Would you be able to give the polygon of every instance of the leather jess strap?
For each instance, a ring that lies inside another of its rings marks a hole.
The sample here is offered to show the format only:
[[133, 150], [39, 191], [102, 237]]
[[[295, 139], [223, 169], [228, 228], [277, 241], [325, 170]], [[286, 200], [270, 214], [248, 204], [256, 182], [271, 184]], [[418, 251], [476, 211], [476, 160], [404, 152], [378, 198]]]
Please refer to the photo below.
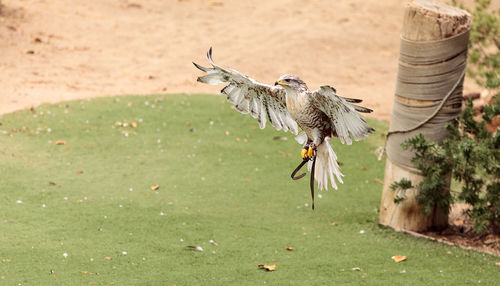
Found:
[[312, 166], [310, 178], [310, 186], [312, 202], [312, 209], [313, 211], [315, 207], [314, 204], [314, 183], [315, 171], [316, 155], [315, 155], [310, 159], [306, 158], [297, 166], [293, 172], [292, 171], [291, 178], [294, 180], [298, 180], [302, 178], [307, 174], [303, 173], [297, 176], [296, 175], [297, 172], [310, 160], [312, 160]]

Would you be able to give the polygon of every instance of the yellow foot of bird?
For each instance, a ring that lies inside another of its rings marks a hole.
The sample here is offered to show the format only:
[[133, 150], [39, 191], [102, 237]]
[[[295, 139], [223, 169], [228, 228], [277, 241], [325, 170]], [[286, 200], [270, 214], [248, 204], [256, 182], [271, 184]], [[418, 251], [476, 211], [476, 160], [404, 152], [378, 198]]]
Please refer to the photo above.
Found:
[[307, 154], [308, 150], [309, 149], [303, 148], [301, 152], [301, 157], [302, 159], [306, 159]]
[[306, 147], [302, 149], [301, 154], [302, 159], [311, 159], [314, 155], [314, 149], [311, 147]]
[[307, 156], [310, 158], [312, 158], [314, 155], [314, 149], [311, 147], [310, 146], [307, 152]]

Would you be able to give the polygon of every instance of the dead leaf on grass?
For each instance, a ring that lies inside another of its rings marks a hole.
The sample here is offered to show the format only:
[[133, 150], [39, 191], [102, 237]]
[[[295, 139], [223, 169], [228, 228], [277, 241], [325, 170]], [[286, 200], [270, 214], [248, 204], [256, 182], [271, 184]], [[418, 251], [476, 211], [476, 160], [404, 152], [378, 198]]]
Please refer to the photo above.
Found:
[[89, 272], [87, 271], [80, 271], [81, 274], [89, 274]]
[[358, 267], [354, 267], [353, 269], [352, 267], [352, 271], [358, 271], [362, 270]]
[[151, 190], [155, 191], [153, 190], [157, 190], [161, 187], [157, 184], [151, 186]]
[[293, 154], [285, 152], [281, 150], [278, 151], [282, 156], [289, 157]]
[[131, 123], [130, 121], [130, 126], [134, 127], [132, 128], [137, 128], [138, 124], [136, 122], [132, 121]]
[[191, 249], [196, 251], [203, 252], [203, 248], [200, 246], [186, 246], [187, 249]]
[[58, 140], [54, 143], [57, 145], [65, 145], [66, 143], [66, 141], [62, 140]]
[[275, 271], [276, 269], [277, 264], [276, 266], [276, 264], [270, 265], [260, 264], [257, 266], [261, 269], [265, 269], [267, 271]]
[[110, 257], [105, 257], [106, 260], [112, 260], [114, 258]]
[[274, 139], [272, 140], [287, 141], [288, 139], [289, 138], [282, 136], [276, 136], [272, 138]]
[[337, 226], [340, 224], [336, 221], [333, 222], [329, 225], [333, 226]]
[[82, 174], [84, 171], [80, 169], [76, 170], [76, 172]]
[[4, 262], [11, 262], [11, 259], [5, 258], [0, 261]]
[[287, 251], [291, 251], [295, 250], [293, 247], [289, 246], [287, 246], [286, 249]]
[[407, 260], [407, 256], [397, 255], [395, 256], [392, 257], [392, 258], [396, 263], [401, 262]]

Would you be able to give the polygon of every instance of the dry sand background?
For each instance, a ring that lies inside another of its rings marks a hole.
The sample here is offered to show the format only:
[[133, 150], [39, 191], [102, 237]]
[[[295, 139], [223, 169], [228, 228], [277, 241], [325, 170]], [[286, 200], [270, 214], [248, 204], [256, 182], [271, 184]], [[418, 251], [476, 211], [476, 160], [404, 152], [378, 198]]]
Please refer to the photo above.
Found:
[[[0, 14], [0, 114], [40, 104], [80, 98], [125, 94], [176, 93], [217, 93], [223, 86], [209, 86], [195, 82], [200, 72], [193, 67], [192, 60], [206, 65], [204, 55], [211, 45], [214, 49], [214, 58], [217, 63], [235, 68], [261, 82], [273, 83], [282, 73], [295, 73], [308, 83], [309, 88], [314, 89], [323, 84], [335, 85], [340, 95], [364, 99], [366, 106], [375, 110], [373, 117], [389, 120], [397, 66], [400, 33], [404, 8], [407, 1], [389, 0], [345, 0], [329, 1], [297, 0], [241, 1], [153, 0], [146, 1], [108, 0], [0, 0], [4, 6]], [[472, 81], [466, 80], [466, 90]]]

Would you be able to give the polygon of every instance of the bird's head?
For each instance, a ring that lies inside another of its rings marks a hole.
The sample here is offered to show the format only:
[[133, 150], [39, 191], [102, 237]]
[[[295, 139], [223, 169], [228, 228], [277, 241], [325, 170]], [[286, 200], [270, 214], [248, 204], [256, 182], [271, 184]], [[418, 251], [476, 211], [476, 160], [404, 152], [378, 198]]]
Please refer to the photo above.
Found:
[[298, 76], [287, 74], [285, 74], [280, 77], [275, 83], [275, 85], [279, 85], [283, 87], [288, 90], [289, 89], [296, 90], [306, 90], [308, 89], [305, 83]]

